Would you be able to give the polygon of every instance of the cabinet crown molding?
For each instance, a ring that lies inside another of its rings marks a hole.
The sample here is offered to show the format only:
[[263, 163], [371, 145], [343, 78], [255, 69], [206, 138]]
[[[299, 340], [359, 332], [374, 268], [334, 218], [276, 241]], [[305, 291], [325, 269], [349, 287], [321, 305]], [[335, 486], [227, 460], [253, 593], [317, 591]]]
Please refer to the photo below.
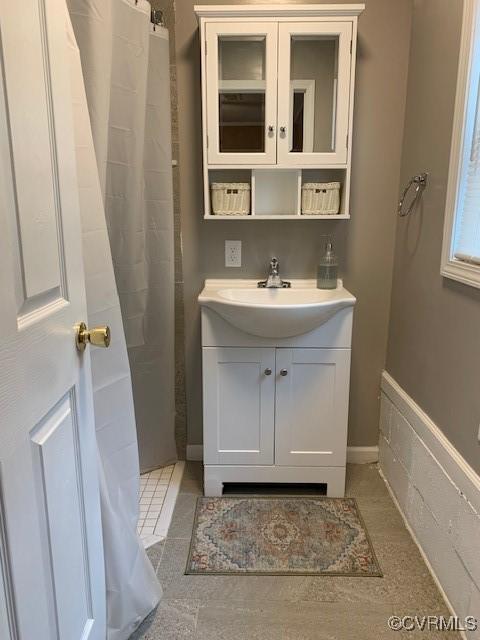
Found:
[[314, 17], [337, 16], [358, 16], [365, 10], [365, 4], [295, 4], [294, 5], [282, 4], [242, 5], [194, 5], [194, 11], [198, 18], [202, 18], [269, 17]]

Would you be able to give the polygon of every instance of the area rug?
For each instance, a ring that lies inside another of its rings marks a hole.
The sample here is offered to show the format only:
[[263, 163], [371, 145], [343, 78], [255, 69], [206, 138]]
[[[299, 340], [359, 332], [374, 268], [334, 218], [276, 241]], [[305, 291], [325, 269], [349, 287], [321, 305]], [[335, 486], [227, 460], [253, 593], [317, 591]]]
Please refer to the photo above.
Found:
[[302, 575], [369, 576], [383, 576], [354, 498], [298, 497], [227, 497], [213, 498], [199, 497], [197, 504], [186, 574]]

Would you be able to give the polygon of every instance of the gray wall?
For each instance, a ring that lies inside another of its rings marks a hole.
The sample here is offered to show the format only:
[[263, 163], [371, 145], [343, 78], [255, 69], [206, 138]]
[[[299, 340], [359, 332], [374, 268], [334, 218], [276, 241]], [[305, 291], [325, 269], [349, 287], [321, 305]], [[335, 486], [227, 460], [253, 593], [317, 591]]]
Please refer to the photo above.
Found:
[[423, 196], [423, 206], [411, 218], [398, 220], [388, 348], [387, 370], [443, 431], [448, 438], [476, 470], [480, 471], [480, 446], [477, 440], [480, 417], [480, 290], [441, 277], [439, 272], [447, 181], [461, 26], [462, 0], [415, 0], [414, 5], [405, 130], [401, 175], [403, 184], [412, 174], [425, 170], [429, 172], [429, 184]]
[[[378, 440], [378, 404], [380, 374], [385, 364], [393, 257], [395, 218], [403, 129], [411, 16], [411, 0], [366, 0], [366, 11], [360, 16], [354, 126], [351, 220], [331, 222], [305, 221], [203, 221], [202, 207], [201, 118], [199, 45], [197, 24], [193, 11], [193, 0], [181, 0], [176, 3], [176, 48], [180, 158], [180, 204], [182, 225], [188, 415], [188, 442], [193, 444], [202, 442], [201, 362], [199, 310], [196, 300], [206, 277], [264, 277], [268, 258], [274, 254], [280, 258], [282, 275], [286, 277], [314, 277], [318, 257], [323, 252], [324, 234], [332, 234], [339, 255], [345, 284], [358, 298], [354, 325], [349, 440], [350, 445], [376, 445]], [[243, 241], [243, 267], [239, 269], [224, 269], [224, 239], [239, 239]]]

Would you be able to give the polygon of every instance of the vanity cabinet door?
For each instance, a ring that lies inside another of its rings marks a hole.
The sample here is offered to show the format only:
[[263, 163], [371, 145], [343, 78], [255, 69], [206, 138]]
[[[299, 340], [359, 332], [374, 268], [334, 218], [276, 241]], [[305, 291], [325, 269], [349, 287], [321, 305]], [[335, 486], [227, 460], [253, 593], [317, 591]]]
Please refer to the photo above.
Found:
[[273, 465], [274, 429], [275, 367], [275, 348], [228, 348], [204, 347], [203, 352], [204, 416], [204, 460], [206, 464], [234, 464]]
[[276, 349], [276, 393], [275, 464], [291, 466], [344, 466], [346, 462], [346, 451], [349, 387], [350, 350], [330, 349], [280, 349]]
[[351, 49], [353, 26], [352, 21], [326, 22], [289, 22], [279, 24], [278, 101], [278, 162], [284, 165], [345, 165], [347, 161], [348, 135], [350, 104], [350, 91], [352, 67], [352, 53]]
[[244, 164], [248, 165], [263, 164], [274, 164], [276, 160], [277, 67], [277, 24], [265, 22], [249, 23], [240, 22], [230, 23], [217, 22], [205, 24], [205, 49], [207, 124], [207, 156], [209, 164], [218, 165]]

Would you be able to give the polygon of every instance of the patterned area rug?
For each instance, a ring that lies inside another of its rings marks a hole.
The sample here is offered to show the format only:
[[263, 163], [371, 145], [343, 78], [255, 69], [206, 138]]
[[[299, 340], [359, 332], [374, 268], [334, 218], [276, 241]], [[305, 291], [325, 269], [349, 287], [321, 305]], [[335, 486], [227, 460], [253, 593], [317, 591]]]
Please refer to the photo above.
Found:
[[231, 497], [211, 498], [199, 497], [197, 505], [186, 574], [318, 575], [367, 576], [383, 576], [354, 498], [284, 497]]

